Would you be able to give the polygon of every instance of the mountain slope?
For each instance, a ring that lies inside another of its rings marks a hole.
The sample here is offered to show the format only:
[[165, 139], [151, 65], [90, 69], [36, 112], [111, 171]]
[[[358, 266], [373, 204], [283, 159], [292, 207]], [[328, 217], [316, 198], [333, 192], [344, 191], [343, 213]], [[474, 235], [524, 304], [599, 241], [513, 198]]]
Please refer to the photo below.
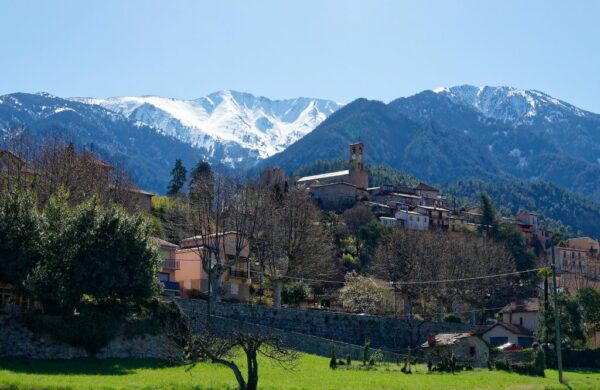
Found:
[[365, 143], [365, 160], [370, 163], [385, 165], [413, 174], [434, 182], [445, 182], [456, 177], [471, 177], [494, 178], [506, 176], [487, 150], [462, 133], [453, 134], [434, 123], [426, 123], [415, 121], [389, 105], [380, 102], [358, 99], [337, 111], [309, 134], [289, 147], [283, 152], [261, 162], [260, 166], [278, 165], [290, 171], [294, 171], [304, 164], [320, 159], [330, 159], [347, 158], [347, 145], [352, 142], [361, 141]]
[[305, 98], [274, 100], [234, 91], [222, 91], [194, 100], [179, 100], [154, 96], [134, 97], [120, 97], [104, 99], [86, 98], [75, 98], [76, 101], [99, 105], [134, 121], [151, 127], [164, 134], [172, 136], [184, 142], [206, 150], [211, 159], [232, 166], [248, 166], [253, 164], [259, 159], [265, 158], [283, 150], [289, 145], [311, 131], [328, 116], [339, 108], [340, 104], [328, 100]]
[[304, 164], [317, 159], [346, 158], [345, 148], [348, 143], [360, 140], [364, 142], [368, 162], [390, 166], [438, 184], [471, 178], [497, 181], [526, 180], [545, 180], [600, 202], [600, 115], [581, 110], [569, 104], [537, 91], [527, 91], [506, 87], [483, 87], [462, 86], [422, 92], [413, 96], [397, 99], [387, 104], [360, 99], [338, 110], [312, 132], [282, 152], [260, 163], [260, 166], [278, 165], [292, 171]]

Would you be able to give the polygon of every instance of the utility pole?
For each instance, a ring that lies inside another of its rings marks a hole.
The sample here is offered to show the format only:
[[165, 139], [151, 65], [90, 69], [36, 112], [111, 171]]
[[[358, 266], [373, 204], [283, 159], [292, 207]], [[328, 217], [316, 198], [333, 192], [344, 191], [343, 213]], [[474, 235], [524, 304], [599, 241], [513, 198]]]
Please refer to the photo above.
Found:
[[555, 344], [557, 353], [557, 362], [559, 374], [559, 381], [562, 385], [563, 381], [562, 353], [561, 346], [560, 323], [560, 314], [558, 305], [557, 292], [556, 265], [555, 254], [554, 237], [552, 237], [552, 259], [553, 287], [554, 309], [556, 340]]
[[207, 305], [207, 329], [211, 328], [210, 327], [211, 305], [211, 298], [212, 298], [211, 294], [212, 272], [212, 253], [209, 252], [208, 255], [209, 262], [208, 271], [208, 283], [207, 298], [208, 296]]

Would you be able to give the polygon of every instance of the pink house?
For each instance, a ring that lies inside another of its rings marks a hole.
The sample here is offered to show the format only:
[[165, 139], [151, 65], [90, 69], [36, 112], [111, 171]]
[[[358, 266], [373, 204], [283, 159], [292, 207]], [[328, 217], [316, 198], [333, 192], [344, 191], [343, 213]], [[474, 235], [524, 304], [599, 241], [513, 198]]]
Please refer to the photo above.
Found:
[[[201, 235], [181, 240], [179, 247], [171, 243], [172, 247], [162, 246], [166, 250], [162, 251], [165, 260], [160, 275], [169, 282], [177, 282], [180, 296], [188, 297], [198, 292], [208, 293], [208, 276], [202, 267], [201, 252], [204, 256], [206, 249], [203, 244]], [[249, 248], [247, 240], [242, 240], [241, 245], [242, 249], [237, 262], [227, 268], [221, 278], [222, 286], [222, 296], [227, 299], [234, 299], [247, 302], [250, 296], [249, 292], [251, 280], [250, 275], [250, 265], [248, 260]], [[221, 263], [231, 264], [236, 255], [236, 242], [239, 236], [236, 232], [225, 232], [221, 241], [222, 247], [220, 251]]]

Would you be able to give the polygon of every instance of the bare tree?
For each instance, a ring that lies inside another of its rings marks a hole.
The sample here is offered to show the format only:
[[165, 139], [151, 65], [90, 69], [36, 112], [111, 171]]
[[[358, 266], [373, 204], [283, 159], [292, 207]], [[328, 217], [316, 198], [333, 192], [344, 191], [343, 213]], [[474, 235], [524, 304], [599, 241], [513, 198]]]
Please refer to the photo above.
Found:
[[[214, 327], [209, 326], [203, 327], [201, 321], [194, 333], [188, 317], [183, 314], [178, 320], [171, 320], [163, 325], [163, 330], [166, 336], [184, 351], [184, 358], [194, 364], [201, 361], [208, 361], [230, 368], [234, 374], [240, 389], [245, 390], [257, 390], [259, 375], [258, 355], [261, 355], [274, 362], [286, 369], [294, 368], [299, 355], [296, 351], [287, 347], [278, 335], [266, 333], [262, 330], [240, 330], [230, 331], [228, 326]], [[247, 372], [245, 378], [235, 359], [243, 351], [246, 358]]]
[[281, 307], [281, 294], [283, 283], [286, 279], [297, 278], [328, 279], [336, 276], [338, 272], [333, 255], [334, 251], [332, 239], [322, 220], [322, 215], [303, 190], [292, 189], [282, 194], [276, 191], [263, 189], [262, 201], [260, 205], [260, 221], [257, 227], [253, 251], [266, 276], [270, 279], [274, 286], [274, 306]]
[[512, 281], [511, 277], [481, 278], [486, 276], [512, 272], [516, 269], [511, 256], [503, 246], [491, 240], [473, 235], [455, 237], [439, 232], [419, 232], [407, 230], [394, 229], [384, 235], [377, 249], [371, 270], [381, 278], [390, 281], [396, 290], [405, 297], [405, 316], [412, 317], [410, 304], [414, 301], [426, 297], [429, 304], [434, 303], [443, 311], [452, 312], [454, 304], [463, 302], [474, 305], [481, 305], [496, 292], [509, 286]]
[[219, 173], [214, 174], [208, 170], [202, 174], [196, 176], [194, 185], [190, 187], [190, 207], [192, 214], [192, 229], [195, 235], [192, 247], [200, 257], [202, 268], [208, 275], [210, 301], [216, 302], [220, 301], [220, 296], [222, 277], [229, 268], [239, 263], [243, 258], [247, 258], [247, 254], [249, 250], [249, 238], [253, 236], [257, 222], [259, 198], [256, 194], [255, 187], [250, 184], [239, 184]]

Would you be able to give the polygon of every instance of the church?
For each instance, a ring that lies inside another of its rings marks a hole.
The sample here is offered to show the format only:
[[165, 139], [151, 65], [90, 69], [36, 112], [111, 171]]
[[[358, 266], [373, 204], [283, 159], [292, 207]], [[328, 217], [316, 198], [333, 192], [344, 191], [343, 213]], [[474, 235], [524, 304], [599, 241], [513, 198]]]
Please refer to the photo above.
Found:
[[364, 162], [364, 145], [360, 143], [349, 144], [349, 154], [348, 169], [346, 170], [303, 177], [296, 181], [296, 185], [300, 188], [307, 188], [312, 196], [324, 209], [329, 210], [342, 211], [353, 206], [358, 200], [368, 200], [368, 194], [367, 190], [368, 182], [368, 175], [365, 169]]

